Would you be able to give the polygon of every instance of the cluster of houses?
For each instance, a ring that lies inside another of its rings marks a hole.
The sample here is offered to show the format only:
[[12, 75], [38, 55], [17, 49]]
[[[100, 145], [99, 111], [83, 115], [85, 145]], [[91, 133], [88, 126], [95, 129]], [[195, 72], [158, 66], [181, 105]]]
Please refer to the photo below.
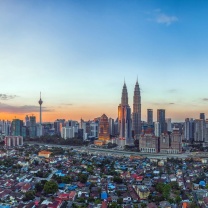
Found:
[[[103, 208], [120, 206], [126, 208], [130, 207], [165, 208], [179, 207], [184, 208], [192, 206], [199, 207], [208, 207], [208, 170], [207, 161], [199, 158], [197, 159], [190, 158], [186, 159], [150, 159], [137, 156], [131, 156], [127, 157], [115, 155], [104, 154], [89, 154], [80, 150], [64, 149], [61, 155], [54, 149], [36, 145], [32, 146], [25, 146], [8, 149], [1, 149], [0, 154], [0, 207], [5, 208], [15, 207], [24, 208], [39, 208], [84, 207]], [[45, 193], [44, 188], [44, 184], [48, 181], [54, 181], [57, 185], [57, 190], [50, 194]], [[170, 184], [169, 196], [167, 196], [160, 190], [158, 184], [165, 187]], [[37, 184], [42, 184], [43, 188], [37, 191]]]

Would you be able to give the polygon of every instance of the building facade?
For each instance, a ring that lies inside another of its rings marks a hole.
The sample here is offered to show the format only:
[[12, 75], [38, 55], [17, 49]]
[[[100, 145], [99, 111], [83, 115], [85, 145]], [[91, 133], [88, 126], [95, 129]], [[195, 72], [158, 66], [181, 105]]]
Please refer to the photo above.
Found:
[[182, 151], [182, 136], [179, 130], [180, 129], [173, 129], [173, 132], [171, 134], [171, 148], [172, 152], [170, 152], [174, 154], [177, 153], [181, 153]]
[[109, 124], [108, 117], [104, 114], [103, 114], [100, 119], [99, 128], [99, 140], [105, 141], [104, 142], [104, 143], [108, 143], [110, 139], [109, 128]]
[[153, 125], [153, 109], [147, 109], [147, 124], [149, 125]]
[[96, 140], [93, 142], [97, 145], [101, 145], [106, 144], [109, 142], [110, 142], [109, 124], [109, 120], [107, 116], [104, 114], [100, 117], [99, 126], [99, 133], [98, 140]]
[[204, 130], [205, 130], [204, 126], [205, 128], [205, 124], [203, 119], [195, 119], [194, 122], [194, 141], [197, 142], [203, 142], [204, 140], [205, 134]]
[[126, 145], [130, 145], [132, 141], [131, 140], [131, 109], [128, 103], [128, 94], [126, 84], [124, 83], [122, 92], [121, 103], [118, 107], [118, 121], [119, 137], [120, 139], [124, 139]]
[[157, 122], [161, 123], [160, 124], [160, 127], [159, 134], [164, 133], [166, 132], [166, 128], [165, 115], [165, 109], [158, 109], [157, 112]]
[[194, 122], [193, 118], [187, 118], [185, 119], [184, 128], [184, 139], [187, 141], [193, 141], [194, 137]]
[[173, 154], [177, 154], [182, 152], [182, 136], [179, 130], [180, 129], [173, 129], [172, 133], [165, 133], [161, 134], [160, 139], [160, 153]]
[[132, 129], [134, 133], [135, 137], [141, 133], [141, 128], [142, 130], [141, 125], [141, 99], [140, 90], [138, 82], [138, 81], [137, 79], [134, 90], [133, 102], [133, 106], [132, 123]]
[[206, 118], [205, 125], [205, 138], [204, 142], [207, 143], [208, 143], [208, 120]]
[[22, 146], [23, 144], [23, 137], [21, 136], [7, 136], [4, 138], [5, 146], [7, 147]]
[[11, 126], [11, 135], [14, 136], [21, 136], [22, 134], [23, 121], [19, 119], [13, 119]]
[[30, 119], [29, 134], [30, 138], [35, 138], [36, 136], [36, 117], [35, 116], [31, 116], [29, 117]]
[[166, 128], [168, 132], [172, 132], [172, 127], [171, 118], [167, 118], [166, 121]]
[[75, 127], [62, 127], [61, 137], [65, 139], [69, 138], [70, 139], [76, 137], [76, 136], [78, 133], [78, 126], [73, 126]]
[[109, 132], [111, 136], [114, 136], [115, 134], [115, 128], [114, 119], [113, 118], [109, 118]]
[[154, 134], [148, 133], [145, 134], [140, 136], [139, 143], [139, 148], [141, 152], [156, 153], [160, 152], [159, 151], [159, 147], [158, 136], [157, 138]]
[[154, 122], [154, 133], [156, 137], [159, 137], [160, 135], [160, 123], [158, 122]]

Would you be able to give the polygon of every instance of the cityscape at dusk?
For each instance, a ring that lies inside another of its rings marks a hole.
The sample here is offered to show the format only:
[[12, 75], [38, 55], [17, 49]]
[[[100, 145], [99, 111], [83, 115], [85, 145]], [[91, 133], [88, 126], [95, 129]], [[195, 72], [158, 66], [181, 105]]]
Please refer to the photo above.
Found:
[[28, 0], [0, 0], [0, 153], [0, 208], [208, 208], [208, 81], [208, 29], [207, 25], [208, 13], [208, 0], [202, 0]]
[[1, 37], [0, 44], [0, 66], [1, 70], [0, 83], [1, 88], [0, 99], [0, 119], [6, 119], [11, 120], [15, 118], [23, 119], [27, 115], [38, 115], [39, 109], [38, 102], [40, 90], [42, 92], [43, 102], [42, 108], [44, 113], [43, 122], [52, 121], [58, 118], [78, 120], [82, 118], [88, 121], [105, 113], [112, 118], [117, 118], [117, 107], [120, 100], [120, 93], [125, 77], [129, 95], [129, 103], [132, 107], [134, 85], [137, 78], [141, 89], [142, 104], [141, 115], [143, 120], [147, 119], [146, 109], [150, 108], [154, 110], [154, 120], [156, 120], [156, 112], [158, 108], [166, 109], [166, 115], [174, 121], [183, 121], [187, 117], [197, 118], [200, 112], [208, 113], [207, 108], [208, 97], [206, 90], [208, 86], [206, 79], [208, 75], [207, 47], [208, 29], [204, 24], [208, 16], [207, 12], [208, 2], [202, 0], [198, 1], [134, 1], [90, 1], [16, 1], [10, 0], [8, 1], [0, 1], [0, 33]]

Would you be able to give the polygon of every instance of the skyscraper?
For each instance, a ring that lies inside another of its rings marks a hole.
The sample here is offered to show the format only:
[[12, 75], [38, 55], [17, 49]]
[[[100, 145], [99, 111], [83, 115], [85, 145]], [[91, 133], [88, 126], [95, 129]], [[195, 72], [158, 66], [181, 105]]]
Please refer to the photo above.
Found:
[[205, 113], [200, 113], [200, 119], [206, 120], [205, 119]]
[[101, 140], [105, 143], [108, 143], [110, 139], [109, 127], [109, 123], [108, 118], [105, 114], [103, 114], [100, 119], [99, 130], [99, 140]]
[[40, 94], [40, 99], [38, 103], [39, 103], [40, 107], [40, 124], [42, 124], [42, 104], [43, 102], [41, 98], [41, 91]]
[[30, 123], [29, 117], [30, 116], [26, 115], [25, 120], [25, 126], [28, 127], [29, 127]]
[[166, 121], [166, 129], [168, 132], [172, 132], [172, 127], [171, 118], [167, 118]]
[[154, 132], [155, 136], [159, 137], [161, 135], [160, 128], [161, 130], [160, 126], [160, 123], [159, 122], [155, 122], [154, 125]]
[[120, 139], [125, 139], [126, 146], [131, 144], [131, 109], [129, 105], [128, 104], [128, 94], [127, 89], [125, 81], [124, 83], [122, 92], [121, 103], [118, 107], [118, 123], [119, 135]]
[[133, 120], [132, 125], [134, 133], [135, 136], [140, 134], [141, 132], [141, 101], [140, 90], [138, 82], [138, 81], [137, 79], [134, 90], [133, 103], [133, 111], [132, 118]]
[[29, 117], [30, 119], [29, 134], [30, 138], [35, 138], [36, 136], [36, 117], [32, 115], [32, 116]]
[[114, 119], [110, 118], [109, 119], [109, 132], [111, 136], [114, 136], [115, 135], [114, 126]]
[[164, 133], [166, 132], [166, 128], [165, 115], [165, 109], [158, 109], [157, 112], [157, 123], [158, 121], [160, 125], [160, 129], [159, 134]]
[[185, 119], [184, 128], [184, 139], [187, 141], [193, 141], [194, 135], [194, 122], [193, 118], [187, 118]]
[[147, 109], [147, 121], [148, 125], [153, 125], [153, 109]]
[[194, 122], [194, 141], [201, 142], [205, 141], [204, 140], [205, 135], [204, 120], [202, 119], [195, 119]]
[[13, 119], [11, 126], [11, 135], [14, 136], [21, 136], [22, 135], [22, 131], [23, 121], [18, 119]]

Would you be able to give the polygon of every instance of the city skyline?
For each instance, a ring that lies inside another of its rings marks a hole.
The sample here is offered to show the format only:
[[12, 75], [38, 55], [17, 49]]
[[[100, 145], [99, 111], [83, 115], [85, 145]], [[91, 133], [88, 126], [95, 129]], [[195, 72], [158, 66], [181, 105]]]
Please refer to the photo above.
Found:
[[16, 117], [24, 120], [26, 115], [35, 115], [39, 121], [39, 107], [38, 102], [40, 90], [44, 102], [42, 106], [42, 122], [51, 121], [60, 118], [79, 120], [81, 118], [88, 120], [100, 116], [104, 113], [109, 117], [117, 118], [117, 106], [120, 101], [120, 94], [124, 77], [128, 88], [129, 104], [132, 110], [135, 79], [137, 75], [141, 92], [142, 102], [141, 116], [143, 120], [147, 121], [147, 109], [153, 109], [153, 120], [156, 121], [157, 109], [165, 109], [167, 118], [171, 117], [173, 121], [184, 121], [187, 117], [199, 118], [200, 113], [208, 114], [207, 106], [208, 98], [206, 90], [208, 86], [206, 79], [208, 75], [207, 45], [208, 41], [208, 29], [204, 26], [207, 18], [208, 2], [200, 0], [184, 2], [175, 0], [166, 2], [162, 1], [95, 1], [91, 0], [87, 1], [29, 1], [22, 0], [18, 1], [9, 0], [0, 2], [0, 33], [1, 37], [0, 44], [0, 66], [1, 70], [0, 85], [0, 119], [12, 120]]

